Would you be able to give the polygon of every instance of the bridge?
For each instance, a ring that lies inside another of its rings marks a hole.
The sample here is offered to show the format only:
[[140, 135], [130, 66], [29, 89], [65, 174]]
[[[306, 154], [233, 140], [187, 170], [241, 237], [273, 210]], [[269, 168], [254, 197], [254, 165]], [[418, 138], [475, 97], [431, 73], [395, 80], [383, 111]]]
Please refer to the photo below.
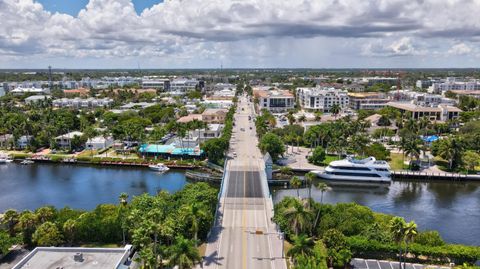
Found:
[[240, 269], [252, 268], [267, 269], [287, 269], [283, 251], [283, 236], [277, 226], [272, 222], [273, 212], [273, 202], [269, 191], [262, 154], [257, 147], [258, 141], [256, 136], [254, 122], [247, 117], [254, 116], [253, 104], [244, 97], [240, 97], [234, 120], [235, 124], [230, 145], [229, 161], [227, 161], [219, 195], [219, 201], [214, 225], [208, 238], [203, 268], [217, 268]]

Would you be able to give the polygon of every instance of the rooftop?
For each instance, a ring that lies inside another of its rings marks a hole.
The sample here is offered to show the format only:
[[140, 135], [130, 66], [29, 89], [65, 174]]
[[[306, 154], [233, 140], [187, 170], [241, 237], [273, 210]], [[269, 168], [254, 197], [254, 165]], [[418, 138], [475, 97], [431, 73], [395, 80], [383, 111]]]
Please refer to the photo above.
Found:
[[[107, 268], [119, 268], [128, 256], [132, 245], [128, 245], [123, 248], [83, 248], [53, 247], [37, 247], [29, 254], [17, 264], [12, 269], [22, 269], [26, 268], [31, 269], [60, 268], [82, 268], [86, 269]], [[83, 257], [79, 260], [75, 261], [73, 256], [77, 253], [81, 253]]]
[[286, 90], [280, 90], [275, 88], [267, 89], [264, 87], [258, 87], [254, 89], [254, 95], [256, 96], [265, 98], [270, 97], [286, 97], [293, 98], [293, 94]]

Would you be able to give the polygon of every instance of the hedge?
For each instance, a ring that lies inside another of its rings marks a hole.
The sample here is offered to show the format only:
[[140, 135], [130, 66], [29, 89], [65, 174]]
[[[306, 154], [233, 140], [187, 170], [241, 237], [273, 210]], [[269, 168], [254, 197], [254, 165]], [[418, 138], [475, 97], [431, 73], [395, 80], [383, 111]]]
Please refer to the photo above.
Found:
[[[408, 245], [408, 252], [415, 257], [408, 257], [407, 260], [411, 262], [450, 263], [461, 264], [465, 263], [474, 264], [480, 257], [480, 247], [451, 244], [447, 244], [442, 246], [429, 246], [413, 243]], [[377, 259], [397, 259], [397, 254], [399, 251], [399, 246], [394, 244], [384, 243], [373, 241], [361, 236], [347, 237], [347, 241], [354, 256], [359, 257]]]

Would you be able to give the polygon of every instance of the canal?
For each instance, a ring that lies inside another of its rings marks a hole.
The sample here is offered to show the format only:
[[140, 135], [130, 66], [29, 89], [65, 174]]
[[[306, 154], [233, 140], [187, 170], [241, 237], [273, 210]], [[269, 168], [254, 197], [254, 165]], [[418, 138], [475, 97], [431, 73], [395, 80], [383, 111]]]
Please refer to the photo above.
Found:
[[187, 182], [182, 170], [171, 170], [163, 174], [144, 168], [135, 168], [109, 167], [74, 165], [41, 164], [23, 165], [10, 163], [0, 165], [0, 213], [11, 207], [18, 210], [33, 209], [45, 205], [52, 205], [59, 208], [66, 206], [78, 209], [92, 209], [101, 203], [117, 203], [119, 194], [123, 192], [129, 193], [130, 197], [144, 193], [154, 194], [161, 190], [172, 192], [181, 190]]
[[[413, 220], [418, 224], [420, 230], [438, 230], [446, 242], [473, 245], [480, 245], [480, 182], [457, 183], [449, 182], [394, 181], [389, 187], [341, 186], [332, 186], [330, 190], [323, 194], [323, 202], [332, 204], [343, 202], [353, 202], [370, 207], [373, 211], [402, 216], [408, 221]], [[279, 202], [284, 196], [297, 196], [296, 190], [275, 189], [273, 193], [274, 202]], [[321, 192], [313, 188], [312, 197], [318, 202], [321, 198]], [[300, 197], [308, 197], [307, 189], [300, 189]]]
[[[174, 170], [161, 174], [147, 169], [72, 165], [38, 164], [24, 166], [17, 164], [5, 164], [0, 166], [0, 213], [11, 207], [18, 210], [33, 209], [46, 205], [52, 205], [58, 208], [66, 206], [79, 209], [92, 209], [99, 203], [117, 203], [119, 194], [124, 191], [132, 197], [146, 192], [154, 194], [161, 190], [175, 192], [182, 189], [187, 182], [182, 170]], [[422, 230], [438, 230], [447, 242], [475, 245], [480, 245], [480, 182], [475, 183], [425, 182], [412, 181], [408, 182], [394, 182], [388, 188], [342, 187], [334, 187], [323, 195], [323, 203], [354, 202], [370, 207], [375, 211], [401, 216], [409, 220], [414, 220]], [[287, 195], [296, 195], [296, 190], [275, 189], [272, 194], [276, 203]], [[320, 200], [321, 193], [313, 188], [312, 195], [314, 199]], [[300, 193], [302, 197], [307, 197], [307, 192], [304, 188]]]

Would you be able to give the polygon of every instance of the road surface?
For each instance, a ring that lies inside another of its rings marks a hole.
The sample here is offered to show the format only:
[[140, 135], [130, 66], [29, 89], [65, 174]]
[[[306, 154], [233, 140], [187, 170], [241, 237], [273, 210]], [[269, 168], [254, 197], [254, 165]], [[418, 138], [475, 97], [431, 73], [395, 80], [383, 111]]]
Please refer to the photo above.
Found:
[[[215, 225], [212, 230], [207, 245], [203, 268], [249, 269], [254, 268], [265, 269], [286, 269], [285, 260], [282, 256], [283, 239], [272, 220], [273, 214], [273, 203], [269, 196], [269, 192], [265, 174], [263, 158], [257, 146], [258, 142], [256, 137], [253, 119], [253, 104], [248, 102], [246, 97], [241, 97], [238, 105], [230, 148], [229, 155], [233, 157], [227, 163]], [[248, 120], [248, 116], [252, 116], [252, 120]]]

